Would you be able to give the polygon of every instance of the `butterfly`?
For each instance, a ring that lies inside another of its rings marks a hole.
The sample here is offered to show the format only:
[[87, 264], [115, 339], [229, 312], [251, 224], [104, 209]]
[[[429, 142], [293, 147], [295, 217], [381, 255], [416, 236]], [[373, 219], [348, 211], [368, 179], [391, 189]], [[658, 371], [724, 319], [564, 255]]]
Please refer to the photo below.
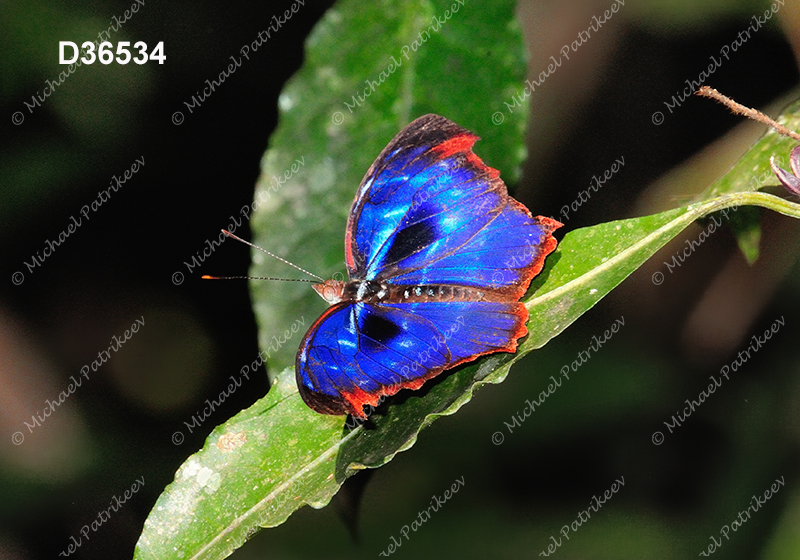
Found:
[[331, 306], [312, 324], [301, 343], [296, 358], [296, 377], [300, 395], [308, 406], [319, 413], [367, 418], [364, 409], [403, 389], [417, 389], [439, 373], [488, 353], [516, 351], [518, 339], [527, 334], [528, 311], [519, 301], [557, 243], [551, 233], [563, 224], [549, 217], [533, 217], [527, 207], [510, 197], [498, 171], [486, 165], [471, 149], [479, 137], [442, 116], [427, 114], [410, 123], [384, 149], [362, 179], [351, 208], [345, 234], [345, 259], [350, 281], [329, 280], [312, 286]]

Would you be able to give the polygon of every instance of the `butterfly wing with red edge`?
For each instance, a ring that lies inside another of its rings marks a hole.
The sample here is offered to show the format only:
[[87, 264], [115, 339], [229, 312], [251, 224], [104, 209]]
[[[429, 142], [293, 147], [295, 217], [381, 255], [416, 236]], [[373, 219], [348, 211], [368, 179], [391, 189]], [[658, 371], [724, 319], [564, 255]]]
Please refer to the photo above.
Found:
[[[302, 397], [318, 412], [363, 416], [362, 405], [374, 405], [382, 395], [392, 395], [402, 388], [417, 388], [425, 381], [444, 370], [487, 353], [516, 350], [518, 339], [526, 334], [527, 309], [518, 301], [557, 243], [551, 234], [561, 223], [546, 217], [533, 217], [524, 206], [509, 196], [498, 172], [487, 166], [470, 150], [478, 137], [441, 116], [427, 115], [412, 122], [383, 150], [362, 181], [351, 209], [345, 240], [345, 256], [351, 280], [369, 280], [418, 290], [425, 286], [454, 286], [472, 290], [471, 301], [459, 301], [452, 289], [439, 301], [389, 301], [369, 304], [344, 302], [330, 309], [311, 327], [297, 355], [297, 375]], [[481, 301], [474, 301], [475, 289], [481, 294]]]

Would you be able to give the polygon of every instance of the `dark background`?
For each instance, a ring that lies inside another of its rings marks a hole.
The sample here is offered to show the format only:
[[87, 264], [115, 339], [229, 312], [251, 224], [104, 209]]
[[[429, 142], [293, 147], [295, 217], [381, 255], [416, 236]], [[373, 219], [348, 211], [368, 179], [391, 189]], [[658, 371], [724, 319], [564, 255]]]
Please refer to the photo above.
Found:
[[[249, 249], [227, 242], [177, 286], [172, 277], [252, 198], [262, 156], [278, 119], [277, 100], [284, 83], [302, 64], [304, 39], [332, 2], [307, 4], [190, 115], [183, 105], [288, 3], [147, 2], [111, 39], [165, 43], [166, 64], [83, 66], [31, 113], [24, 105], [64, 68], [57, 64], [57, 41], [90, 39], [131, 6], [128, 2], [30, 3], [0, 6], [0, 115], [5, 115], [0, 153], [0, 428], [0, 559], [54, 558], [108, 503], [144, 475], [146, 485], [85, 542], [73, 558], [129, 558], [152, 504], [187, 456], [199, 448], [212, 428], [264, 395], [269, 387], [263, 369], [177, 446], [172, 434], [229, 384], [228, 376], [257, 355], [256, 330], [246, 282], [201, 282], [200, 274], [247, 274]], [[463, 475], [466, 485], [396, 555], [537, 557], [557, 532], [621, 475], [628, 484], [559, 554], [574, 558], [669, 558], [700, 553], [715, 535], [780, 475], [787, 485], [715, 554], [720, 558], [794, 558], [798, 557], [798, 402], [798, 228], [790, 219], [763, 212], [762, 258], [748, 268], [727, 228], [710, 239], [659, 287], [649, 280], [700, 228], [695, 225], [549, 345], [517, 366], [504, 384], [482, 390], [458, 415], [435, 422], [414, 447], [377, 472], [366, 487], [359, 524], [361, 540], [354, 542], [334, 506], [317, 512], [306, 507], [277, 529], [262, 531], [234, 557], [373, 557], [431, 501]], [[625, 8], [530, 100], [529, 159], [516, 195], [537, 214], [555, 216], [621, 155], [627, 166], [569, 220], [565, 230], [678, 206], [711, 183], [763, 132], [710, 101], [691, 97], [671, 115], [663, 106], [769, 4], [759, 2], [686, 5], [644, 1]], [[745, 104], [774, 112], [796, 96], [799, 5], [788, 0], [777, 17], [751, 37], [707, 82]], [[608, 5], [602, 2], [560, 3], [522, 2], [518, 8], [531, 52], [530, 77], [538, 75], [548, 58]], [[627, 324], [581, 373], [581, 383], [568, 384], [501, 446], [493, 446], [489, 437], [547, 385], [543, 382], [622, 315]], [[778, 317], [786, 318], [780, 333], [659, 448], [649, 438], [677, 410]], [[22, 424], [67, 386], [77, 372], [143, 314], [148, 324], [32, 433]], [[142, 156], [146, 165], [31, 273], [23, 264], [68, 226], [69, 219]], [[665, 123], [654, 127], [651, 114], [665, 111]], [[187, 117], [179, 127], [170, 121], [178, 109]], [[19, 446], [9, 440], [18, 430], [26, 436]], [[17, 110], [26, 118], [17, 126], [10, 121]], [[19, 286], [10, 279], [19, 270], [26, 276]], [[249, 239], [247, 225], [236, 233]]]

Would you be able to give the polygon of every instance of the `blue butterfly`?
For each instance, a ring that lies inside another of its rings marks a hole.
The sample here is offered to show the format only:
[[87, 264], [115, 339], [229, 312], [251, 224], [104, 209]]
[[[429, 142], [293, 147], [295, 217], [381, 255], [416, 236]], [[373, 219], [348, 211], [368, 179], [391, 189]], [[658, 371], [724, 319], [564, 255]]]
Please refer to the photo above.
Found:
[[395, 137], [373, 163], [359, 187], [350, 212], [345, 237], [345, 256], [350, 282], [328, 280], [313, 287], [332, 306], [308, 329], [296, 356], [296, 376], [300, 394], [307, 405], [319, 413], [366, 418], [363, 406], [376, 406], [381, 399], [404, 388], [418, 389], [425, 381], [452, 367], [492, 352], [515, 352], [518, 339], [527, 334], [528, 311], [519, 301], [557, 243], [551, 233], [563, 224], [548, 217], [533, 217], [526, 207], [509, 196], [498, 171], [485, 165], [470, 149], [479, 137], [441, 116], [428, 114], [412, 122]]

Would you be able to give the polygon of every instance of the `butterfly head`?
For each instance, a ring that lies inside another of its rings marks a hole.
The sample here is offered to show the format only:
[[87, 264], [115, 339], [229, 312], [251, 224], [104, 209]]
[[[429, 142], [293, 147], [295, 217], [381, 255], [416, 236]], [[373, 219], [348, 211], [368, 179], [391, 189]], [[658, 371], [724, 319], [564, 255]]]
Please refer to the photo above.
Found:
[[344, 299], [344, 294], [345, 282], [329, 279], [320, 284], [313, 284], [312, 287], [321, 297], [331, 305], [339, 303]]

